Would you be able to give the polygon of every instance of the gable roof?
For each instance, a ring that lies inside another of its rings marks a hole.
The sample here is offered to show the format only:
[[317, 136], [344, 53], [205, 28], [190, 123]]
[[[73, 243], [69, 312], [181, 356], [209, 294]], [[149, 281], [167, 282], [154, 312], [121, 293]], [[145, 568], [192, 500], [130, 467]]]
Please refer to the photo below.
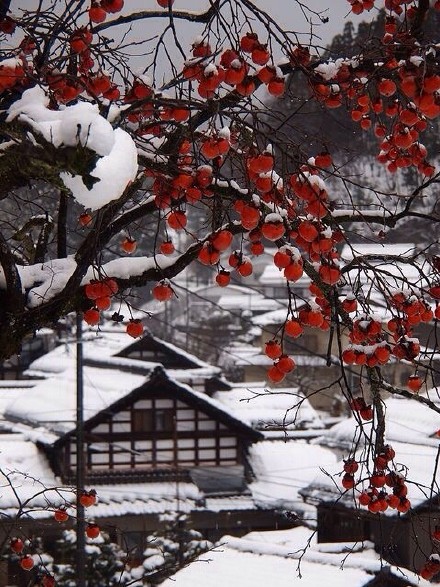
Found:
[[[220, 375], [221, 370], [199, 359], [195, 356], [147, 332], [141, 339], [134, 341], [124, 332], [110, 324], [104, 324], [97, 333], [93, 330], [85, 331], [83, 335], [83, 358], [84, 365], [99, 367], [116, 367], [123, 370], [146, 375], [156, 366], [161, 365], [161, 361], [155, 360], [148, 361], [136, 358], [131, 358], [127, 355], [142, 349], [164, 354], [166, 359], [164, 366], [172, 377], [186, 382], [204, 380]], [[31, 364], [26, 372], [27, 376], [40, 378], [49, 377], [68, 369], [76, 359], [76, 341], [72, 339], [64, 342], [48, 353], [37, 359]]]
[[168, 362], [158, 361], [154, 361], [163, 364], [164, 368], [168, 370], [177, 369], [188, 369], [207, 368], [214, 373], [220, 373], [221, 370], [201, 360], [194, 355], [180, 348], [169, 342], [159, 338], [148, 331], [142, 338], [128, 344], [114, 356], [125, 357], [129, 357], [130, 354], [137, 351], [149, 351], [157, 353], [162, 353], [168, 356]]
[[[85, 429], [90, 428], [108, 417], [108, 414], [117, 412], [146, 394], [168, 395], [179, 399], [196, 407], [250, 440], [259, 440], [263, 436], [234, 415], [218, 402], [184, 384], [168, 378], [161, 366], [151, 364], [147, 371], [141, 374], [129, 373], [114, 367], [103, 368], [86, 366], [83, 373], [84, 385], [84, 407]], [[18, 389], [16, 397], [5, 409], [5, 418], [15, 422], [23, 422], [35, 427], [43, 427], [62, 436], [73, 433], [76, 426], [76, 370], [72, 364], [70, 368], [53, 377], [37, 383], [31, 391]]]

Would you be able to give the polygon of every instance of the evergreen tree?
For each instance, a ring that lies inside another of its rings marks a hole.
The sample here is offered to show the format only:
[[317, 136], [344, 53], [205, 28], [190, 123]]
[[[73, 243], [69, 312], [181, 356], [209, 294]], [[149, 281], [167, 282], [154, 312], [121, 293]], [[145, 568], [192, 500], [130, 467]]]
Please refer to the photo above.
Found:
[[[197, 557], [213, 548], [213, 544], [209, 541], [204, 539], [201, 533], [188, 527], [186, 515], [181, 513], [169, 513], [163, 519], [166, 523], [164, 530], [156, 532], [148, 537], [149, 546], [144, 552], [143, 568], [149, 585], [159, 585], [163, 580], [172, 575], [180, 569], [196, 559]], [[133, 570], [136, 575], [136, 569]]]
[[[86, 578], [88, 587], [115, 587], [129, 584], [134, 585], [130, 572], [125, 569], [127, 554], [116, 544], [112, 542], [107, 534], [101, 532], [98, 538], [91, 540], [87, 539], [86, 552]], [[57, 587], [75, 587], [77, 583], [75, 564], [76, 534], [75, 530], [65, 530], [61, 539], [56, 542], [57, 554], [53, 561], [62, 560], [62, 564], [55, 561], [51, 568], [56, 580]], [[141, 585], [143, 583], [135, 583]]]

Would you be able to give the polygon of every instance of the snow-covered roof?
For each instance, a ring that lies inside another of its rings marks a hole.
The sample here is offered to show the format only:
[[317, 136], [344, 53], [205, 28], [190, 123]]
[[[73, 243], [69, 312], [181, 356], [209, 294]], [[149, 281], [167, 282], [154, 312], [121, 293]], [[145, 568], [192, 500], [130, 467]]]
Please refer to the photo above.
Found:
[[287, 300], [284, 301], [276, 300], [272, 298], [265, 297], [261, 294], [249, 296], [248, 295], [242, 296], [224, 294], [219, 299], [217, 303], [223, 310], [239, 310], [243, 311], [247, 310], [253, 312], [266, 312], [273, 309], [274, 307], [285, 308], [283, 312], [287, 312]]
[[[132, 347], [142, 343], [142, 340], [134, 342], [124, 331], [104, 325], [98, 332], [91, 330], [85, 331], [82, 338], [83, 342], [83, 355], [85, 364], [115, 367], [147, 372], [161, 363], [123, 357], [124, 353], [129, 353]], [[187, 381], [192, 381], [196, 378], [208, 378], [218, 375], [221, 371], [218, 367], [212, 366], [173, 344], [163, 340], [150, 334], [146, 334], [145, 338], [150, 340], [164, 352], [168, 351], [185, 359], [190, 366], [189, 368], [169, 369], [170, 376], [175, 379]], [[25, 374], [34, 377], [46, 377], [52, 374], [60, 373], [71, 366], [76, 360], [76, 341], [72, 338], [32, 362]]]
[[337, 460], [333, 452], [328, 449], [301, 441], [283, 441], [279, 440], [271, 441], [267, 440], [250, 446], [249, 457], [255, 479], [250, 486], [254, 500], [262, 507], [274, 507], [294, 511], [312, 519], [315, 514], [314, 509], [306, 504], [298, 493], [314, 480], [322, 475], [320, 468], [335, 467]]
[[[417, 445], [421, 444], [434, 447], [438, 447], [439, 439], [434, 435], [440, 428], [440, 415], [429, 407], [416, 400], [394, 396], [385, 400], [385, 405], [387, 420], [386, 437], [388, 442], [403, 442]], [[343, 420], [325, 432], [316, 442], [322, 445], [347, 450], [351, 447], [356, 430], [358, 426], [356, 420], [352, 417]], [[364, 423], [363, 427], [369, 437], [371, 423]], [[430, 394], [433, 398], [437, 397], [435, 391], [431, 390]]]
[[[37, 423], [59, 434], [63, 434], [75, 428], [76, 416], [76, 390], [77, 380], [75, 363], [73, 360], [69, 367], [47, 379], [39, 382], [30, 391], [17, 389], [16, 398], [9, 403], [4, 412], [5, 418], [26, 422]], [[85, 366], [83, 370], [84, 390], [84, 419], [88, 420], [147, 381], [146, 374], [142, 375], [124, 372], [116, 369], [105, 369]]]
[[[160, 366], [151, 364], [147, 370], [144, 363], [139, 361], [145, 367], [141, 373], [129, 372], [107, 364], [101, 367], [83, 366], [84, 420], [89, 421], [100, 413], [107, 410], [117, 402], [124, 399], [145, 385], [152, 384], [157, 389], [163, 391], [169, 388], [181, 398], [186, 398], [213, 413], [214, 417], [224, 421], [255, 439], [261, 438], [261, 434], [255, 431], [227, 406], [201, 392], [195, 390], [185, 383], [171, 379]], [[70, 367], [44, 380], [37, 382], [29, 394], [29, 389], [17, 389], [4, 409], [4, 418], [13, 422], [19, 422], [40, 427], [62, 436], [76, 428], [76, 411], [77, 375], [74, 361]], [[115, 357], [116, 362], [126, 360], [123, 358]], [[156, 383], [160, 380], [161, 384]]]
[[[206, 284], [208, 285], [197, 286], [191, 288], [191, 292], [205, 297], [210, 294], [215, 294], [215, 297], [224, 295], [226, 289], [215, 284]], [[241, 285], [231, 284], [227, 286], [227, 291], [229, 295], [233, 296], [235, 295], [240, 297], [245, 296], [260, 296], [259, 292], [251, 288]]]
[[56, 479], [43, 453], [39, 450], [34, 442], [19, 434], [0, 434], [0, 479], [2, 511], [3, 515], [14, 515], [21, 504], [23, 508], [23, 515], [32, 510], [32, 517], [50, 517], [53, 512], [47, 510], [48, 502], [56, 507], [66, 500], [70, 501], [74, 499], [73, 491], [68, 487], [60, 488], [59, 483]]
[[[438, 494], [439, 490], [437, 483], [432, 487], [435, 463], [438, 453], [438, 441], [436, 446], [430, 446], [398, 442], [393, 442], [392, 446], [396, 453], [393, 463], [396, 471], [404, 474], [408, 483], [408, 498], [413, 509], [421, 506]], [[328, 474], [323, 473], [312, 482], [303, 492], [309, 503], [319, 503], [323, 502], [343, 504], [350, 508], [359, 508], [352, 491], [345, 491], [342, 487], [340, 480], [344, 462], [340, 461], [334, 466], [326, 469]], [[355, 475], [355, 480], [362, 479], [368, 479], [369, 475], [362, 463]], [[360, 462], [366, 457], [360, 448], [353, 457]], [[360, 483], [355, 489], [369, 489], [367, 480], [364, 484]], [[388, 509], [383, 515], [396, 515], [396, 510]], [[369, 471], [374, 467], [370, 462]]]
[[[283, 271], [281, 270], [273, 264], [267, 264], [258, 281], [263, 285], [268, 286], [286, 286], [286, 279], [283, 274]], [[308, 287], [310, 283], [310, 278], [304, 273], [300, 279], [291, 284], [294, 289], [304, 289]]]
[[[254, 347], [254, 353], [247, 346], [242, 352], [238, 346], [227, 350], [234, 355], [235, 365], [245, 367], [255, 366], [267, 368], [273, 365], [273, 360], [266, 355], [262, 353], [260, 348]], [[295, 354], [294, 357], [295, 364], [298, 366], [327, 366], [327, 358], [323, 356], [307, 354]], [[333, 360], [336, 364], [339, 360], [333, 356]]]
[[[6, 516], [14, 516], [21, 504], [23, 510], [22, 514], [34, 519], [51, 518], [54, 510], [61, 505], [66, 505], [68, 513], [75, 515], [75, 509], [69, 505], [74, 504], [76, 499], [74, 491], [71, 486], [63, 486], [53, 473], [44, 454], [34, 442], [19, 434], [1, 434], [0, 439], [0, 477], [2, 512]], [[94, 518], [118, 517], [131, 514], [136, 515], [151, 515], [174, 511], [188, 512], [195, 511], [227, 511], [256, 509], [256, 505], [250, 495], [212, 496], [207, 497], [193, 482], [171, 482], [117, 483], [96, 486], [98, 502], [89, 512]]]
[[[317, 544], [316, 538], [311, 530], [304, 527], [299, 527], [291, 530], [268, 532], [253, 532], [241, 538], [225, 536], [219, 541], [219, 546], [210, 552], [200, 556], [196, 562], [184, 568], [162, 583], [162, 587], [216, 587], [223, 585], [246, 587], [265, 587], [270, 584], [279, 587], [291, 587], [296, 582], [302, 587], [316, 587], [325, 582], [327, 587], [340, 587], [345, 584], [354, 587], [363, 587], [373, 579], [375, 575], [384, 569], [384, 564], [379, 555], [374, 552], [372, 544], [367, 542], [361, 543]], [[406, 579], [409, 585], [427, 586], [431, 584], [405, 569], [393, 567], [386, 568], [397, 577]]]
[[[348, 263], [358, 257], [366, 255], [373, 257], [367, 263], [375, 269], [368, 269], [364, 263], [362, 267], [353, 267], [349, 272], [347, 278], [351, 280], [359, 280], [363, 284], [367, 284], [371, 282], [377, 282], [377, 274], [379, 273], [386, 281], [388, 288], [401, 289], [408, 288], [408, 284], [427, 286], [427, 282], [421, 282], [421, 272], [423, 263], [423, 259], [420, 258], [415, 261], [416, 265], [407, 262], [418, 252], [414, 244], [408, 243], [392, 244], [370, 243], [361, 243], [363, 244], [345, 245], [341, 253], [341, 259], [343, 263]], [[386, 259], [386, 256], [391, 256], [401, 260], [392, 259]], [[379, 284], [378, 291], [382, 291], [384, 287]], [[384, 257], [383, 261], [379, 257]]]
[[[132, 341], [123, 330], [108, 330], [104, 329], [97, 332], [91, 329], [85, 330], [82, 337], [83, 345], [83, 355], [85, 359], [99, 359], [102, 361], [111, 357], [117, 354], [132, 343]], [[25, 373], [26, 376], [45, 377], [58, 373], [60, 373], [74, 365], [76, 360], [76, 341], [71, 337], [44, 355], [33, 361]]]
[[234, 414], [242, 420], [247, 422], [252, 426], [263, 431], [277, 429], [289, 430], [302, 429], [322, 429], [324, 425], [319, 416], [310, 403], [296, 388], [279, 388], [271, 390], [264, 386], [257, 387], [254, 383], [247, 385], [243, 383], [241, 388], [236, 386], [228, 391], [218, 391], [213, 397]]

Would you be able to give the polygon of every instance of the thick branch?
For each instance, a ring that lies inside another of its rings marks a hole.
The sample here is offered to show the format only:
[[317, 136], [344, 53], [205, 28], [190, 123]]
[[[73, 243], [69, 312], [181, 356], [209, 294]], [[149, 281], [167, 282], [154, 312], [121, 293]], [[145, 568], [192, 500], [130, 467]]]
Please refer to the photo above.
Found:
[[24, 298], [23, 298], [21, 281], [14, 258], [8, 245], [2, 234], [0, 234], [0, 262], [6, 283], [6, 290], [7, 294], [3, 300], [1, 313], [6, 315], [10, 314], [11, 316], [15, 315], [24, 309]]

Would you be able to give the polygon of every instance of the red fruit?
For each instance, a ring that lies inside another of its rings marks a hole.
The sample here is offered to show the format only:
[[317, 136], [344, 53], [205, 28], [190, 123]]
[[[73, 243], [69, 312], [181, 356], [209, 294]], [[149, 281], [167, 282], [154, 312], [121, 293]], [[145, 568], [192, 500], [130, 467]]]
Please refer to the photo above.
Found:
[[390, 357], [390, 349], [386, 346], [381, 346], [377, 347], [374, 353], [379, 362], [380, 363], [382, 364], [387, 363]]
[[69, 519], [69, 515], [64, 508], [58, 508], [58, 509], [54, 511], [54, 517], [56, 521], [61, 523], [66, 521]]
[[116, 294], [118, 291], [118, 285], [117, 283], [114, 279], [108, 278], [101, 282], [101, 295], [97, 297], [110, 296]]
[[221, 287], [226, 287], [230, 282], [230, 272], [229, 272], [225, 270], [222, 270], [217, 274], [216, 279], [217, 284]]
[[267, 375], [268, 377], [272, 382], [277, 383], [281, 382], [285, 377], [285, 373], [279, 370], [277, 366], [275, 365], [274, 365], [268, 370]]
[[46, 574], [42, 577], [41, 582], [42, 587], [55, 587], [56, 583], [56, 582], [55, 578], [51, 575]]
[[303, 273], [303, 267], [302, 263], [294, 262], [291, 263], [291, 264], [284, 269], [284, 277], [289, 281], [296, 281], [302, 277]]
[[227, 230], [221, 230], [212, 236], [211, 242], [215, 249], [221, 252], [226, 250], [232, 244], [233, 236], [231, 232]]
[[343, 362], [347, 364], [354, 364], [356, 361], [356, 354], [354, 350], [350, 348], [343, 350], [342, 356]]
[[22, 552], [24, 548], [24, 544], [22, 540], [19, 538], [15, 537], [11, 539], [10, 546], [11, 550], [17, 554]]
[[277, 251], [274, 256], [274, 263], [279, 269], [283, 269], [290, 265], [292, 261], [292, 257], [288, 252], [282, 251]]
[[250, 157], [248, 161], [248, 166], [250, 171], [257, 174], [270, 172], [273, 168], [274, 164], [274, 158], [271, 153], [267, 151], [259, 155]]
[[266, 65], [260, 69], [257, 74], [257, 76], [260, 80], [263, 83], [267, 84], [276, 77], [276, 69], [274, 66], [270, 65]]
[[202, 264], [207, 265], [215, 265], [220, 260], [220, 255], [219, 251], [214, 248], [209, 242], [206, 242], [200, 250], [198, 255], [198, 259]]
[[174, 0], [157, 0], [158, 5], [162, 7], [163, 8], [168, 8], [173, 6]]
[[240, 264], [239, 265], [236, 270], [241, 276], [246, 277], [252, 274], [253, 270], [253, 266], [251, 262], [247, 260], [245, 261], [244, 261]]
[[339, 281], [341, 274], [339, 268], [335, 266], [329, 265], [322, 265], [319, 269], [319, 274], [323, 282], [329, 285], [334, 285]]
[[83, 315], [83, 318], [86, 323], [92, 326], [97, 325], [99, 322], [100, 318], [100, 314], [98, 310], [96, 309], [90, 309], [86, 311], [85, 311]]
[[397, 496], [393, 494], [387, 496], [387, 502], [390, 508], [395, 509], [397, 508], [400, 502], [400, 498]]
[[89, 17], [92, 22], [97, 23], [101, 23], [105, 21], [107, 14], [107, 12], [100, 6], [97, 3], [93, 2], [89, 10]]
[[95, 504], [96, 504], [96, 494], [95, 490], [90, 490], [92, 491], [85, 491], [81, 493], [80, 500], [79, 500], [82, 506], [88, 508], [86, 507], [90, 507]]
[[173, 296], [173, 291], [169, 285], [165, 283], [159, 283], [153, 288], [152, 293], [154, 298], [159, 301], [166, 301], [170, 300]]
[[133, 239], [129, 237], [126, 237], [121, 243], [121, 249], [128, 254], [131, 254], [136, 250], [137, 246], [136, 240]]
[[285, 232], [285, 228], [282, 222], [266, 222], [261, 226], [261, 231], [264, 237], [271, 241], [275, 241], [282, 237]]
[[274, 359], [281, 357], [282, 353], [282, 349], [280, 345], [277, 341], [273, 340], [271, 340], [266, 343], [265, 349], [265, 353], [269, 358]]
[[423, 384], [423, 381], [419, 376], [415, 375], [410, 375], [406, 386], [412, 391], [416, 393], [419, 391]]
[[79, 219], [78, 219], [81, 226], [85, 226], [89, 225], [92, 221], [92, 217], [90, 214], [86, 213], [82, 213], [79, 217]]
[[283, 95], [286, 87], [284, 78], [276, 77], [269, 81], [267, 88], [269, 93], [273, 96], [278, 97]]
[[86, 536], [92, 539], [97, 538], [100, 534], [100, 528], [97, 524], [93, 523], [89, 523], [86, 528]]
[[319, 233], [314, 224], [308, 221], [302, 221], [298, 227], [298, 232], [301, 238], [307, 242], [312, 242], [317, 239]]
[[377, 512], [381, 511], [381, 505], [380, 500], [376, 498], [377, 499], [372, 499], [368, 505], [368, 510], [372, 513], [379, 513]]
[[103, 311], [107, 310], [110, 308], [111, 304], [111, 298], [107, 296], [103, 297], [100, 297], [95, 300], [95, 305], [98, 310]]
[[104, 9], [108, 12], [111, 13], [115, 13], [121, 11], [124, 5], [124, 0], [101, 0], [101, 4]]
[[382, 487], [384, 486], [386, 481], [386, 477], [384, 473], [382, 472], [375, 472], [370, 478], [370, 484], [374, 487]]
[[352, 489], [353, 489], [355, 485], [355, 481], [353, 475], [346, 473], [343, 477], [341, 482], [343, 487], [347, 490]]
[[395, 455], [396, 454], [394, 449], [389, 445], [385, 445], [384, 447], [384, 451], [383, 453], [386, 458], [388, 462], [394, 459]]
[[403, 497], [400, 500], [400, 502], [397, 507], [397, 510], [402, 513], [405, 513], [410, 509], [411, 505], [410, 501], [407, 498]]
[[396, 91], [397, 89], [396, 84], [391, 80], [387, 79], [383, 79], [379, 82], [378, 86], [378, 90], [381, 95], [388, 97], [392, 96]]
[[345, 298], [342, 303], [342, 307], [347, 313], [351, 313], [357, 310], [357, 303], [356, 299], [352, 298]]
[[30, 571], [34, 566], [34, 561], [32, 556], [30, 555], [25, 555], [24, 557], [20, 559], [20, 565], [22, 569], [26, 571]]
[[371, 496], [365, 491], [364, 491], [359, 495], [358, 499], [359, 503], [364, 506], [368, 506], [371, 501]]
[[181, 230], [185, 228], [187, 223], [187, 219], [186, 214], [182, 211], [179, 210], [172, 212], [168, 215], [167, 220], [169, 226], [175, 230]]
[[243, 52], [250, 53], [259, 45], [258, 37], [256, 33], [252, 33], [248, 32], [245, 36], [241, 38], [240, 43], [240, 47]]
[[126, 329], [127, 334], [134, 338], [138, 338], [138, 337], [142, 336], [144, 329], [142, 322], [138, 319], [133, 319], [127, 324]]
[[372, 419], [373, 417], [373, 410], [371, 406], [366, 406], [366, 407], [359, 410], [359, 413], [362, 419], [368, 421]]
[[243, 81], [241, 83], [237, 84], [236, 89], [237, 93], [238, 93], [243, 96], [249, 96], [255, 91], [256, 85], [255, 87], [255, 82], [249, 77], [245, 77]]
[[0, 20], [0, 31], [6, 34], [12, 34], [15, 30], [16, 26], [16, 22], [13, 19], [8, 16], [7, 16]]
[[264, 253], [264, 245], [260, 241], [256, 241], [251, 244], [250, 251], [253, 255], [258, 256]]
[[245, 204], [242, 209], [240, 215], [241, 213], [241, 220], [243, 227], [247, 230], [251, 230], [257, 227], [260, 219], [260, 211], [253, 206]]
[[281, 355], [281, 356], [275, 366], [282, 372], [286, 374], [294, 370], [295, 366], [296, 366], [294, 360], [290, 357], [287, 355]]
[[374, 463], [377, 468], [381, 470], [383, 470], [387, 465], [388, 461], [386, 457], [383, 453], [381, 453], [374, 458]]
[[259, 65], [265, 65], [268, 61], [270, 57], [270, 54], [265, 45], [259, 44], [252, 49], [251, 56], [253, 62]]
[[293, 319], [286, 321], [284, 330], [285, 334], [291, 337], [296, 338], [300, 336], [304, 331], [302, 326], [299, 321], [298, 321], [294, 319]]
[[332, 163], [332, 157], [329, 153], [323, 152], [322, 152], [315, 157], [315, 165], [319, 167], [325, 168], [329, 167]]
[[344, 472], [352, 475], [358, 471], [359, 466], [356, 460], [354, 459], [347, 459], [344, 463]]
[[162, 254], [169, 255], [174, 253], [175, 249], [174, 245], [172, 241], [165, 241], [161, 243], [160, 247], [160, 251]]

